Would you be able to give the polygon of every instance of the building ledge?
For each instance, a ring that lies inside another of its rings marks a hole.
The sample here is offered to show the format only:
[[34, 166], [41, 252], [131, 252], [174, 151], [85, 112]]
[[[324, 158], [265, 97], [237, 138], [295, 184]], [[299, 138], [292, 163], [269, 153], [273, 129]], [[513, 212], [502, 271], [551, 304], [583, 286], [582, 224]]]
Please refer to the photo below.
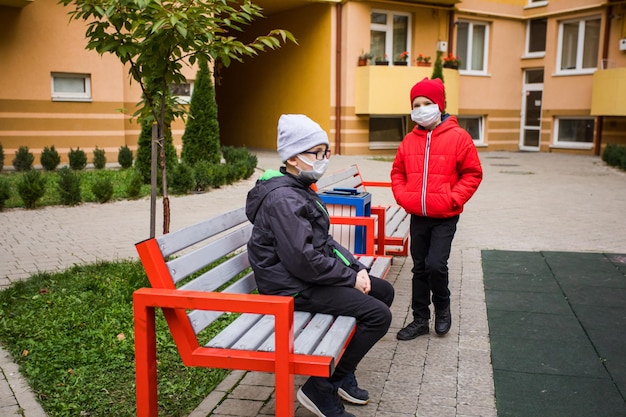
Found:
[[591, 106], [591, 116], [626, 116], [626, 68], [612, 68], [608, 69], [597, 70], [593, 75], [592, 99]]

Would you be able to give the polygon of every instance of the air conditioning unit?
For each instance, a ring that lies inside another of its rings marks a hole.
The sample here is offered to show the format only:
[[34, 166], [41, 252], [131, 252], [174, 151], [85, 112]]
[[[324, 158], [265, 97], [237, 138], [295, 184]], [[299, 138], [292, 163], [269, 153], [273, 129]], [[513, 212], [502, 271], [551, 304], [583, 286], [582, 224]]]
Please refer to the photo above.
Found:
[[620, 39], [619, 44], [619, 50], [622, 51], [626, 51], [626, 38], [622, 38], [624, 39]]

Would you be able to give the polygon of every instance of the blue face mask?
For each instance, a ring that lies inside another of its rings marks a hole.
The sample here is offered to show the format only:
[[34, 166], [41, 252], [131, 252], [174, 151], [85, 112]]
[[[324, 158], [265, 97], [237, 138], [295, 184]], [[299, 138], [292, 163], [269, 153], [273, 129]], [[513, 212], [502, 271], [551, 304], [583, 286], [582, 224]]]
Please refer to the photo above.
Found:
[[305, 171], [296, 166], [299, 171], [299, 177], [303, 179], [308, 182], [313, 183], [320, 179], [324, 174], [328, 168], [329, 160], [325, 158], [321, 160], [315, 160], [312, 164], [307, 158], [297, 155], [300, 160], [314, 169]]

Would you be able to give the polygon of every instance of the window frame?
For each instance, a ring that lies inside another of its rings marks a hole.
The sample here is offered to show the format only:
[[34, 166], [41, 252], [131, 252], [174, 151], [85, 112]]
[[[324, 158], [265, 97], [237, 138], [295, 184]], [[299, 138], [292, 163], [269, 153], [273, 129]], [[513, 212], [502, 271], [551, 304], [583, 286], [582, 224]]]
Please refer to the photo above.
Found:
[[[385, 41], [384, 55], [386, 56], [386, 60], [392, 65], [396, 57], [394, 54], [394, 42], [393, 38], [394, 26], [394, 16], [402, 16], [407, 18], [406, 51], [411, 51], [412, 27], [412, 14], [393, 10], [379, 9], [372, 9], [370, 13], [370, 40], [373, 40], [372, 31], [384, 32], [386, 34]], [[384, 14], [387, 15], [387, 23], [383, 25], [383, 24], [372, 23], [371, 16], [374, 13]], [[373, 54], [373, 46], [370, 42], [370, 50]], [[409, 61], [410, 63], [411, 56], [409, 56]]]
[[[194, 91], [195, 81], [191, 80], [186, 81], [188, 82], [182, 83], [172, 83], [170, 86], [170, 90], [172, 94], [176, 99], [179, 104], [189, 104]], [[181, 85], [183, 84], [188, 84], [189, 86], [189, 95], [179, 95], [175, 94], [172, 90], [172, 86], [177, 85]]]
[[528, 0], [528, 2], [525, 8], [530, 9], [528, 8], [532, 8], [548, 6], [549, 2], [548, 0], [539, 0], [535, 1], [531, 0]]
[[[557, 50], [556, 61], [556, 75], [563, 75], [592, 74], [598, 69], [598, 59], [600, 55], [600, 49], [601, 25], [602, 23], [600, 15], [593, 15], [575, 19], [570, 19], [559, 21]], [[563, 69], [561, 68], [563, 60], [563, 42], [564, 28], [566, 24], [570, 24], [578, 22], [578, 37], [576, 47], [576, 67], [571, 69]], [[598, 31], [598, 41], [595, 67], [583, 68], [584, 47], [586, 34], [586, 22], [596, 20], [599, 22]]]
[[473, 142], [477, 146], [484, 144], [484, 130], [485, 122], [484, 124], [485, 115], [473, 115], [467, 114], [469, 115], [463, 114], [465, 115], [457, 115], [457, 120], [461, 126], [461, 120], [466, 119], [478, 119], [478, 133], [479, 137], [477, 138], [472, 137]]
[[[88, 102], [92, 102], [91, 85], [91, 74], [59, 72], [51, 72], [50, 76], [51, 88], [51, 97], [52, 101], [67, 101]], [[60, 78], [69, 79], [81, 79], [85, 88], [84, 93], [77, 92], [55, 91], [55, 80]]]
[[[461, 65], [458, 69], [460, 74], [469, 75], [488, 75], [487, 65], [488, 65], [489, 46], [490, 26], [490, 22], [465, 19], [459, 19], [459, 23], [466, 23], [469, 25], [468, 30], [467, 49], [465, 52], [466, 59], [461, 59]], [[483, 43], [483, 50], [484, 52], [482, 62], [482, 69], [478, 70], [468, 69], [472, 60], [473, 47], [472, 43], [473, 37], [473, 28], [476, 26], [485, 26], [485, 37]], [[456, 33], [457, 38], [456, 41], [456, 57], [462, 56], [459, 52], [459, 30], [457, 24]]]
[[[534, 19], [528, 19], [526, 28], [525, 49], [525, 53], [524, 58], [541, 58], [545, 57], [546, 53], [545, 49], [547, 42], [547, 32], [548, 18], [538, 18]], [[543, 51], [530, 52], [531, 36], [532, 32], [531, 27], [532, 22], [536, 22], [543, 19], [546, 23], [546, 30], [543, 36], [544, 47]]]
[[[592, 149], [594, 145], [594, 138], [596, 129], [597, 129], [595, 117], [589, 116], [571, 116], [563, 115], [554, 117], [553, 147], [556, 148], [579, 149], [588, 150]], [[589, 142], [583, 142], [561, 141], [559, 139], [559, 133], [561, 126], [562, 120], [591, 120], [593, 124], [593, 129], [592, 136]]]
[[[397, 149], [408, 131], [414, 127], [412, 125], [409, 130], [408, 116], [404, 115], [395, 115], [392, 114], [388, 115], [369, 115], [368, 134], [368, 148], [372, 150]], [[376, 141], [372, 140], [372, 119], [387, 119], [394, 120], [399, 123], [398, 130], [400, 134], [397, 140], [378, 140]]]

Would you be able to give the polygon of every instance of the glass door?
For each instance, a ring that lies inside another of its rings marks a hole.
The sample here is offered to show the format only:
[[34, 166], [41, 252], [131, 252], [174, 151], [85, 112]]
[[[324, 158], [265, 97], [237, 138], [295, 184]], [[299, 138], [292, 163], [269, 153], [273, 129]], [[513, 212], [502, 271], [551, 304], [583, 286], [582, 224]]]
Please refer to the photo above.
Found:
[[520, 150], [540, 151], [541, 126], [542, 106], [543, 84], [543, 69], [533, 69], [531, 70], [526, 70], [524, 74], [524, 81], [522, 99], [522, 106], [520, 136]]

